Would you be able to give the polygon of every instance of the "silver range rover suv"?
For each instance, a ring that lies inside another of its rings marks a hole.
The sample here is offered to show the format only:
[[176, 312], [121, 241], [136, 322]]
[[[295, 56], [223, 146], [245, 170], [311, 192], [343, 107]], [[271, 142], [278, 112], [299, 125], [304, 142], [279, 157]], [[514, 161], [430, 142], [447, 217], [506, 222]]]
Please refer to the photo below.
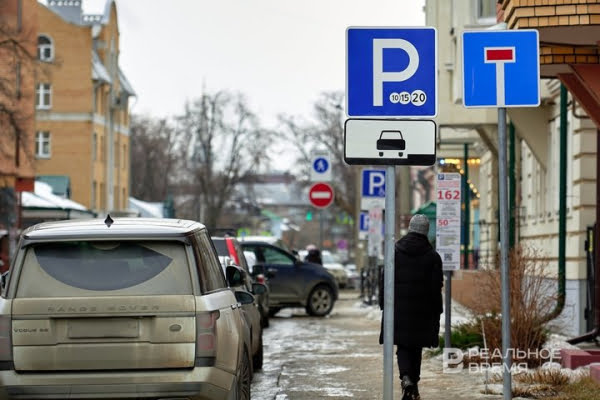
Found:
[[0, 299], [0, 391], [0, 398], [21, 399], [81, 399], [108, 398], [249, 400], [252, 371], [248, 336], [239, 307], [254, 298], [246, 292], [234, 293], [228, 286], [210, 237], [204, 226], [194, 221], [150, 219], [110, 219], [103, 220], [65, 221], [36, 225], [23, 232], [15, 259], [7, 277], [3, 277], [3, 295]]

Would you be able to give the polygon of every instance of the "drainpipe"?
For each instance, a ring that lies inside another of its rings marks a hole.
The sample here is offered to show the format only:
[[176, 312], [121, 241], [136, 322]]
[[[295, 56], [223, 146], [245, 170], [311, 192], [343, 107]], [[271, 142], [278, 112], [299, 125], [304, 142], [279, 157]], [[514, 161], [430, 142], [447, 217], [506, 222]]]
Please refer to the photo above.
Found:
[[560, 138], [559, 161], [559, 232], [558, 255], [558, 295], [556, 307], [549, 315], [544, 318], [543, 322], [547, 322], [559, 316], [564, 307], [566, 292], [566, 267], [566, 195], [567, 141], [567, 103], [568, 99], [566, 87], [561, 83], [560, 94]]
[[469, 158], [468, 148], [469, 144], [464, 142], [464, 189], [463, 193], [464, 205], [464, 211], [465, 221], [463, 225], [464, 233], [464, 259], [463, 268], [467, 270], [469, 269], [469, 257], [470, 235], [470, 194], [469, 177], [468, 156]]

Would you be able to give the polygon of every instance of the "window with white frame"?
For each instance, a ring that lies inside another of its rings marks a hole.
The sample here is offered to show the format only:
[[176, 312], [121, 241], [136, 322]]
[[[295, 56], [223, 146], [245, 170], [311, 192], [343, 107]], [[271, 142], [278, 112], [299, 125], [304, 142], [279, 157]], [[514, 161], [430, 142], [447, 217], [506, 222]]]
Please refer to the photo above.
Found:
[[477, 11], [477, 22], [480, 24], [495, 24], [497, 20], [497, 16], [496, 11], [497, 0], [476, 0], [477, 6], [476, 5]]
[[36, 89], [36, 108], [41, 109], [47, 109], [51, 108], [51, 84], [47, 83], [38, 83]]
[[50, 158], [50, 132], [46, 131], [36, 131], [36, 137], [35, 154], [37, 158]]
[[48, 36], [44, 35], [39, 35], [37, 44], [38, 54], [38, 60], [46, 62], [52, 62], [54, 54], [52, 40]]

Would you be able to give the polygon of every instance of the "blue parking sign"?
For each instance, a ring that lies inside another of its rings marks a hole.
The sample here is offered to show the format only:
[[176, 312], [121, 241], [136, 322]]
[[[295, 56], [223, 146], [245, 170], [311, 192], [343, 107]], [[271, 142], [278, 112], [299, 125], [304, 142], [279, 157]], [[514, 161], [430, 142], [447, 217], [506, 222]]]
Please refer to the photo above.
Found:
[[519, 30], [491, 31], [463, 31], [463, 97], [465, 107], [539, 107], [540, 101], [539, 39], [537, 30]]
[[347, 114], [352, 117], [435, 117], [437, 113], [437, 33], [434, 27], [387, 28], [350, 27], [346, 33], [346, 51], [347, 61], [346, 82]]
[[385, 175], [386, 171], [379, 169], [364, 169], [362, 172], [362, 188], [361, 193], [362, 197], [366, 197], [385, 198]]

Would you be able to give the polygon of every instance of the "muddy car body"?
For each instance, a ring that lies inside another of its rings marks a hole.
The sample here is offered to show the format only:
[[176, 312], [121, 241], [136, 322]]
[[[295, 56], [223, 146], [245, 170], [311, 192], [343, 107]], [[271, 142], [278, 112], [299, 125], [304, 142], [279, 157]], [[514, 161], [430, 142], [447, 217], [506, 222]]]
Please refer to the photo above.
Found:
[[[190, 220], [125, 219], [108, 220], [67, 221], [36, 225], [24, 232], [0, 301], [0, 380], [5, 397], [22, 399], [65, 398], [130, 398], [249, 399], [252, 370], [246, 328], [240, 310], [240, 301], [228, 286], [205, 226]], [[253, 299], [249, 292], [239, 298]]]

